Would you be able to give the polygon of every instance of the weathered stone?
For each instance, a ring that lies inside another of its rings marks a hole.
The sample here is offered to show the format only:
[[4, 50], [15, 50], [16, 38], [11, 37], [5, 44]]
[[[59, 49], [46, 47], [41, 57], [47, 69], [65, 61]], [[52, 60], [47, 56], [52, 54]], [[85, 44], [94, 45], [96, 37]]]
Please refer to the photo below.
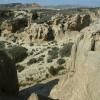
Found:
[[[99, 46], [100, 38], [100, 31], [98, 30], [99, 28], [99, 24], [97, 24], [95, 28], [95, 25], [92, 26], [83, 30], [82, 33], [78, 37], [75, 43], [72, 48], [71, 63], [72, 61], [70, 68], [71, 71], [74, 72], [72, 76], [66, 81], [64, 83], [59, 85], [59, 89], [57, 88], [53, 90], [55, 92], [51, 92], [51, 93], [55, 99], [57, 97], [61, 100], [66, 100], [66, 97], [69, 100], [99, 100], [100, 96], [100, 91], [99, 93], [100, 87], [99, 85], [100, 81], [100, 76], [99, 78], [100, 70], [99, 71], [100, 63], [100, 50], [99, 52], [100, 44]], [[67, 76], [64, 79], [66, 80]], [[63, 94], [62, 92], [63, 90]]]
[[19, 19], [8, 20], [4, 22], [3, 22], [2, 26], [2, 30], [7, 30], [13, 33], [17, 32], [15, 31], [19, 31], [19, 30], [28, 26], [28, 22], [27, 18], [17, 18]]
[[84, 28], [88, 26], [89, 26], [90, 22], [91, 22], [90, 15], [76, 15], [70, 18], [69, 16], [68, 21], [68, 29], [72, 31], [79, 31]]

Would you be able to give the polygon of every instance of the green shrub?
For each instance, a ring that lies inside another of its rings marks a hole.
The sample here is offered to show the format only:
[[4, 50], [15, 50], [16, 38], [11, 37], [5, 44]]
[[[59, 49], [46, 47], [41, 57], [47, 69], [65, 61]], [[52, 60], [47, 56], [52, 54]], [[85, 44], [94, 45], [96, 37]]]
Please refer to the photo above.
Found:
[[38, 63], [39, 62], [44, 60], [44, 58], [40, 56], [38, 59]]
[[23, 61], [27, 56], [28, 54], [27, 53], [27, 49], [21, 46], [14, 46], [10, 48], [6, 51], [12, 56], [12, 58], [15, 63]]
[[57, 64], [61, 65], [65, 63], [65, 59], [58, 59], [57, 62]]
[[73, 43], [69, 43], [67, 44], [63, 44], [63, 48], [60, 49], [59, 54], [61, 57], [69, 57], [71, 54], [71, 50]]
[[63, 66], [59, 66], [56, 68], [53, 67], [55, 66], [51, 66], [49, 69], [49, 73], [54, 76], [60, 73], [58, 72], [62, 70], [65, 68]]
[[47, 61], [47, 63], [51, 63], [53, 60], [54, 59], [48, 58]]
[[35, 58], [30, 59], [27, 63], [27, 65], [30, 65], [34, 63], [37, 63], [37, 59]]
[[17, 65], [16, 67], [18, 71], [19, 72], [23, 71], [25, 67], [21, 65]]
[[54, 76], [58, 73], [57, 72], [55, 68], [53, 67], [55, 66], [51, 66], [49, 70], [49, 73]]
[[54, 47], [52, 49], [48, 51], [49, 58], [54, 59], [58, 58], [59, 48], [55, 47]]
[[5, 47], [5, 42], [4, 41], [0, 41], [0, 49], [4, 49]]

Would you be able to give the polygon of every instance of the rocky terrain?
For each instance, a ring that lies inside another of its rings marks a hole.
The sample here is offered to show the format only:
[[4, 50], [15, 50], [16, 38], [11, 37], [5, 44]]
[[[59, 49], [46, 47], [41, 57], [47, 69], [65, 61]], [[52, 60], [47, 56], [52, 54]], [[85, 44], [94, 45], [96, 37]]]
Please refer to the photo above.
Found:
[[67, 13], [68, 10], [60, 10], [62, 11], [53, 10], [41, 9], [43, 10], [36, 9], [38, 10], [1, 10], [0, 15], [0, 81], [1, 79], [0, 86], [0, 96], [1, 100], [67, 100], [65, 99], [72, 100], [99, 100], [99, 70], [100, 60], [99, 62], [100, 54], [99, 56], [100, 44], [99, 38], [100, 32], [99, 28], [100, 26], [100, 19], [99, 21], [100, 13], [100, 9], [85, 9], [71, 10]]

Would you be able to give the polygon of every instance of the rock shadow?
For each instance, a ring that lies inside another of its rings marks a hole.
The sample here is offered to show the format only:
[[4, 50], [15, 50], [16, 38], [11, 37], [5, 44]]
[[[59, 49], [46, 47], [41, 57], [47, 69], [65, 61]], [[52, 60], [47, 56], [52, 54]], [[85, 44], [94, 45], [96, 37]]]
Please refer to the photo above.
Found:
[[24, 89], [20, 91], [19, 96], [23, 97], [23, 100], [27, 100], [32, 93], [38, 94], [37, 95], [39, 100], [55, 100], [48, 97], [53, 87], [57, 84], [58, 84], [59, 80], [60, 79], [56, 79], [54, 80], [53, 80], [43, 84], [41, 83], [42, 84], [37, 84], [28, 88]]

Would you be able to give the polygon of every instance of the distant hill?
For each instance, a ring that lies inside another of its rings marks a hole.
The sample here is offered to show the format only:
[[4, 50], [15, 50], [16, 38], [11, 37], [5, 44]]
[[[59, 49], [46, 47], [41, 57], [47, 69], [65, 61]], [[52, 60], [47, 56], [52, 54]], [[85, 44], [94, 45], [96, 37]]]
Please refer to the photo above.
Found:
[[54, 6], [50, 5], [49, 6], [45, 6], [45, 8], [56, 9], [63, 9], [76, 8], [88, 8], [90, 7], [78, 5], [52, 5]]
[[25, 9], [29, 8], [33, 9], [31, 8], [35, 9], [42, 8], [42, 6], [40, 6], [40, 5], [36, 3], [28, 4], [16, 3], [12, 3], [8, 4], [0, 4], [0, 9], [22, 9], [27, 8]]

